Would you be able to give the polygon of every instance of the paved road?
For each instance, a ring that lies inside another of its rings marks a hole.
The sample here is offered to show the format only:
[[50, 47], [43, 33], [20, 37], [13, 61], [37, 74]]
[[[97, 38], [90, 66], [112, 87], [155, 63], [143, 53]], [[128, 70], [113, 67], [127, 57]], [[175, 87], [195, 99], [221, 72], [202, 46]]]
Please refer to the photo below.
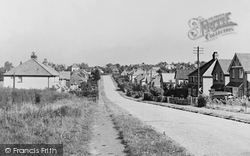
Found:
[[184, 147], [190, 152], [198, 156], [208, 155], [215, 156], [250, 156], [250, 125], [242, 123], [224, 119], [208, 116], [200, 114], [183, 111], [149, 104], [137, 102], [126, 99], [122, 97], [117, 93], [114, 85], [110, 77], [111, 76], [103, 76], [104, 84], [104, 89], [107, 96], [110, 100], [123, 108], [127, 110], [133, 115], [137, 117], [141, 120], [147, 124], [152, 126], [160, 132], [164, 132], [170, 137]]

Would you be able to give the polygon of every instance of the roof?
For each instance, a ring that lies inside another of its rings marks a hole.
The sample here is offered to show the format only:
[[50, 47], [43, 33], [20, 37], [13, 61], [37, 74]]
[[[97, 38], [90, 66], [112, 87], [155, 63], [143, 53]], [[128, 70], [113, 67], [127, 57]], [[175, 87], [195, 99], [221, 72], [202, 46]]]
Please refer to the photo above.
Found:
[[138, 81], [144, 80], [142, 79], [146, 78], [146, 74], [143, 74], [143, 73], [139, 75], [134, 78]]
[[128, 75], [128, 71], [124, 70], [121, 74], [121, 76], [125, 76]]
[[63, 71], [61, 72], [60, 73], [60, 78], [63, 79], [68, 79], [69, 81], [71, 73], [72, 72], [67, 71]]
[[228, 69], [229, 65], [230, 67], [231, 60], [229, 59], [218, 59], [218, 62], [221, 67], [222, 70], [224, 74], [229, 74]]
[[[200, 67], [200, 75], [203, 76], [203, 74], [208, 70], [206, 69], [210, 69], [209, 68], [214, 62], [215, 61], [217, 60], [215, 59], [211, 59], [211, 60]], [[197, 76], [198, 74], [198, 69], [195, 69], [194, 71], [187, 75], [190, 76]]]
[[174, 83], [175, 81], [174, 76], [175, 78], [175, 73], [162, 73], [163, 82], [170, 82], [170, 81]]
[[242, 66], [244, 71], [249, 72], [250, 72], [250, 53], [236, 53], [235, 55], [237, 56]]
[[210, 88], [213, 89], [220, 90], [226, 85], [222, 84], [213, 84]]
[[225, 86], [230, 87], [239, 87], [244, 83], [240, 82], [231, 82], [233, 81], [230, 82]]
[[87, 79], [83, 74], [82, 72], [74, 72], [70, 77], [70, 84], [76, 84], [80, 85], [80, 83], [86, 81]]
[[219, 65], [221, 67], [223, 74], [228, 75], [229, 75], [228, 69], [230, 65], [230, 63], [233, 61], [229, 59], [218, 59], [216, 62], [216, 63], [213, 70], [212, 71], [212, 75], [214, 73], [215, 67]]
[[139, 68], [132, 74], [136, 76], [144, 73], [144, 69], [143, 71], [141, 68]]
[[175, 79], [179, 79], [184, 80], [188, 79], [188, 73], [189, 75], [192, 71], [192, 70], [178, 69], [177, 70], [175, 75]]
[[19, 76], [59, 76], [59, 73], [51, 67], [45, 65], [36, 59], [35, 58], [31, 58], [31, 59], [26, 62], [25, 62], [5, 73], [4, 76], [14, 76], [12, 75]]

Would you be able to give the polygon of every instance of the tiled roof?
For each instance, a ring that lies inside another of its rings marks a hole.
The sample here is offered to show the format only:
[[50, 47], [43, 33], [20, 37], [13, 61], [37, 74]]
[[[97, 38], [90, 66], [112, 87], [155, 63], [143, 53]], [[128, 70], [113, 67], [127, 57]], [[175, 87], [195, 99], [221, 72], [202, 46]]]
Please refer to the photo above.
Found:
[[138, 81], [140, 81], [144, 79], [145, 77], [146, 79], [146, 74], [141, 74], [136, 77], [134, 78]]
[[[207, 70], [214, 62], [215, 61], [217, 60], [215, 59], [211, 59], [211, 60], [200, 67], [200, 75], [203, 76], [203, 75]], [[198, 74], [198, 69], [195, 69], [194, 71], [187, 75], [190, 76], [197, 76], [198, 75], [197, 72]]]
[[229, 74], [228, 69], [230, 65], [231, 61], [230, 59], [218, 59], [217, 64], [218, 62], [221, 67], [224, 74]]
[[249, 72], [250, 72], [250, 53], [236, 53], [236, 55], [238, 58], [244, 70], [244, 71]]
[[63, 79], [68, 79], [69, 81], [70, 77], [70, 72], [68, 71], [63, 71], [61, 72], [60, 73], [60, 78]]
[[141, 74], [145, 73], [144, 70], [143, 70], [139, 68], [132, 74], [136, 76]]
[[162, 73], [162, 76], [163, 82], [171, 82], [169, 81], [174, 82], [175, 82], [174, 75], [175, 77], [175, 73]]
[[188, 73], [189, 75], [192, 71], [192, 70], [178, 69], [177, 70], [175, 75], [175, 79], [185, 80], [188, 79]]
[[21, 76], [59, 76], [59, 73], [57, 71], [50, 67], [45, 65], [36, 59], [33, 58], [29, 60], [16, 67], [11, 69], [11, 70], [4, 74], [4, 76], [14, 76], [12, 75]]

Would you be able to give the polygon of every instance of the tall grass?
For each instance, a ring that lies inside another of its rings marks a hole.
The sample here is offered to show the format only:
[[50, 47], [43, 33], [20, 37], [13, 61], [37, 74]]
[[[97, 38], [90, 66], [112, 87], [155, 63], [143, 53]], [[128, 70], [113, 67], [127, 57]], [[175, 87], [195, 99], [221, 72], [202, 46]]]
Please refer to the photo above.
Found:
[[[88, 150], [88, 143], [91, 137], [91, 127], [92, 125], [94, 112], [96, 108], [96, 104], [92, 102], [62, 93], [58, 93], [48, 90], [17, 90], [13, 91], [5, 88], [0, 93], [1, 98], [0, 119], [0, 142], [8, 144], [64, 144], [64, 155], [76, 154], [77, 155], [89, 155]], [[36, 100], [39, 98], [39, 105]]]
[[66, 93], [64, 93], [56, 92], [50, 89], [41, 90], [37, 89], [14, 89], [14, 90], [10, 88], [0, 88], [0, 108], [4, 108], [8, 109], [10, 107], [14, 104], [18, 104], [19, 105], [23, 103], [41, 104], [52, 103], [58, 100], [64, 99], [68, 99], [72, 97], [70, 94]]

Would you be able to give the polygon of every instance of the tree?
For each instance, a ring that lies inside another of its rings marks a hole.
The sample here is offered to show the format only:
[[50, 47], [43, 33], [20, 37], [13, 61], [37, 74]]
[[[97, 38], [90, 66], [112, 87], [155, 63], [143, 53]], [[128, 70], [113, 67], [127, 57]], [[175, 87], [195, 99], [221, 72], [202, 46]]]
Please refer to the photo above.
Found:
[[4, 67], [5, 71], [9, 71], [10, 69], [14, 67], [13, 64], [8, 61], [6, 61], [4, 65]]

